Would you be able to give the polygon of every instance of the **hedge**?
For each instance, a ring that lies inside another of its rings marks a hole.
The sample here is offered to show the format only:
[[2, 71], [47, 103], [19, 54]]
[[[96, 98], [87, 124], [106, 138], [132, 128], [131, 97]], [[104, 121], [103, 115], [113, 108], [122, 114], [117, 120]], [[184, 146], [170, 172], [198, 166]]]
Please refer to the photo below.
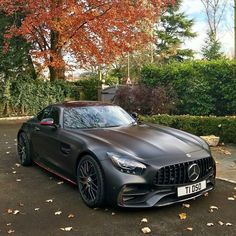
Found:
[[84, 96], [80, 99], [94, 101], [98, 100], [98, 86], [99, 88], [102, 84], [102, 82], [96, 77], [98, 76], [92, 76], [88, 78], [84, 78], [76, 82], [75, 81], [75, 85], [82, 87], [83, 95]]
[[231, 143], [236, 143], [236, 116], [226, 117], [204, 116], [193, 116], [185, 115], [181, 116], [175, 115], [176, 116], [164, 115], [155, 115], [153, 116], [140, 116], [140, 120], [144, 122], [163, 125], [178, 129], [194, 134], [198, 136], [211, 135], [215, 135], [220, 137], [220, 142]]
[[177, 108], [175, 114], [180, 115], [188, 114], [193, 115], [218, 115], [216, 116], [232, 115], [236, 115], [236, 61], [224, 59], [225, 60], [209, 61], [190, 61], [179, 63], [178, 62], [165, 65], [149, 65], [144, 67], [141, 72], [141, 83], [151, 87], [159, 85], [170, 85], [176, 92], [178, 97]]
[[0, 85], [0, 116], [30, 115], [32, 115], [36, 113], [47, 105], [60, 102], [71, 99], [75, 100], [79, 100], [80, 96], [79, 89], [80, 88], [72, 83], [62, 81], [50, 82], [49, 81], [45, 82], [43, 80], [21, 79], [10, 79]]

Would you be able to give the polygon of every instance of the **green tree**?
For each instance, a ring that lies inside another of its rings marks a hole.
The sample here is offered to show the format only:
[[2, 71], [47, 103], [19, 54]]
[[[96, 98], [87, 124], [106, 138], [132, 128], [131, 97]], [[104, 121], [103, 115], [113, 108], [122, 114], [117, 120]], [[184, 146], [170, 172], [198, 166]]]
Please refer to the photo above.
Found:
[[209, 60], [215, 60], [220, 59], [224, 57], [224, 55], [221, 51], [221, 45], [220, 43], [216, 38], [215, 34], [213, 32], [209, 31], [207, 34], [207, 39], [206, 37], [205, 43], [202, 48], [201, 51], [204, 58], [204, 59]]
[[176, 0], [176, 5], [170, 5], [162, 14], [154, 30], [154, 35], [156, 38], [156, 53], [158, 57], [161, 61], [167, 62], [172, 60], [176, 60], [181, 61], [187, 59], [193, 58], [194, 54], [193, 50], [189, 49], [182, 49], [181, 47], [186, 39], [190, 39], [196, 37], [196, 33], [193, 32], [192, 29], [194, 22], [192, 19], [188, 19], [184, 12], [181, 12], [180, 9], [182, 2], [182, 0]]
[[7, 33], [7, 29], [14, 23], [20, 24], [21, 20], [21, 15], [17, 14], [13, 16], [8, 16], [1, 12], [0, 13], [0, 62], [1, 60], [0, 67], [0, 77], [4, 79], [4, 80], [10, 78], [15, 78], [19, 76], [29, 75], [33, 78], [36, 78], [36, 73], [32, 61], [30, 54], [30, 49], [29, 45], [23, 38], [18, 36], [14, 37], [9, 40], [6, 39], [5, 34]]

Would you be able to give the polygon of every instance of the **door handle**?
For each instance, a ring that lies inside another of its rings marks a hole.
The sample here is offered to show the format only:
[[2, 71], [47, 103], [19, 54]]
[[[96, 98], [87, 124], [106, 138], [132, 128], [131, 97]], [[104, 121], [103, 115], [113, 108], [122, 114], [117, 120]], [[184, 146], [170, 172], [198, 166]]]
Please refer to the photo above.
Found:
[[70, 145], [66, 144], [61, 144], [61, 148], [60, 148], [62, 153], [63, 153], [67, 155], [70, 153], [71, 149]]

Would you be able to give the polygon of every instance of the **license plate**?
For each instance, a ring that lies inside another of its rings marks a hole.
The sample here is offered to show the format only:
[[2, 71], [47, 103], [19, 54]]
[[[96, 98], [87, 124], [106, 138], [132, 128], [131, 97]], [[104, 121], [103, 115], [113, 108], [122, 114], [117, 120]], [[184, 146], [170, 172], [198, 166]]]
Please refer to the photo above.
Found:
[[195, 184], [194, 184], [182, 187], [178, 187], [177, 191], [178, 195], [178, 197], [189, 195], [200, 191], [206, 189], [206, 180], [203, 181]]

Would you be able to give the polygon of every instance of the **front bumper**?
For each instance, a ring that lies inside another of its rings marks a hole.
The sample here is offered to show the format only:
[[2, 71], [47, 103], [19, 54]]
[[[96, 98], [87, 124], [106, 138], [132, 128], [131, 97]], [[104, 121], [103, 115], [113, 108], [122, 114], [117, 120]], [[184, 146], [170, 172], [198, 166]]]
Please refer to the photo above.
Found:
[[[113, 205], [115, 204], [121, 207], [138, 208], [147, 208], [157, 206], [163, 206], [172, 204], [196, 198], [211, 190], [215, 188], [215, 167], [205, 176], [199, 179], [194, 182], [189, 182], [182, 184], [158, 185], [155, 178], [156, 178], [157, 169], [151, 167], [144, 175], [140, 176], [126, 174], [122, 173], [115, 168], [107, 159], [102, 165], [104, 170], [106, 183], [106, 202]], [[206, 179], [206, 188], [199, 192], [192, 194], [180, 197], [178, 197], [177, 192], [178, 187], [185, 186], [197, 183], [202, 181]]]
[[[182, 186], [186, 186], [193, 183], [177, 186], [168, 186], [164, 187], [158, 186], [133, 185], [127, 185], [123, 186], [119, 194], [118, 201], [118, 205], [122, 207], [128, 207], [132, 208], [135, 207], [144, 208], [158, 206], [163, 206], [181, 202], [192, 199], [202, 195], [211, 190], [214, 189], [215, 183], [215, 179], [210, 177], [206, 179], [207, 184], [206, 189], [196, 193], [180, 197], [177, 196], [177, 188]], [[197, 184], [200, 180], [196, 182]]]

